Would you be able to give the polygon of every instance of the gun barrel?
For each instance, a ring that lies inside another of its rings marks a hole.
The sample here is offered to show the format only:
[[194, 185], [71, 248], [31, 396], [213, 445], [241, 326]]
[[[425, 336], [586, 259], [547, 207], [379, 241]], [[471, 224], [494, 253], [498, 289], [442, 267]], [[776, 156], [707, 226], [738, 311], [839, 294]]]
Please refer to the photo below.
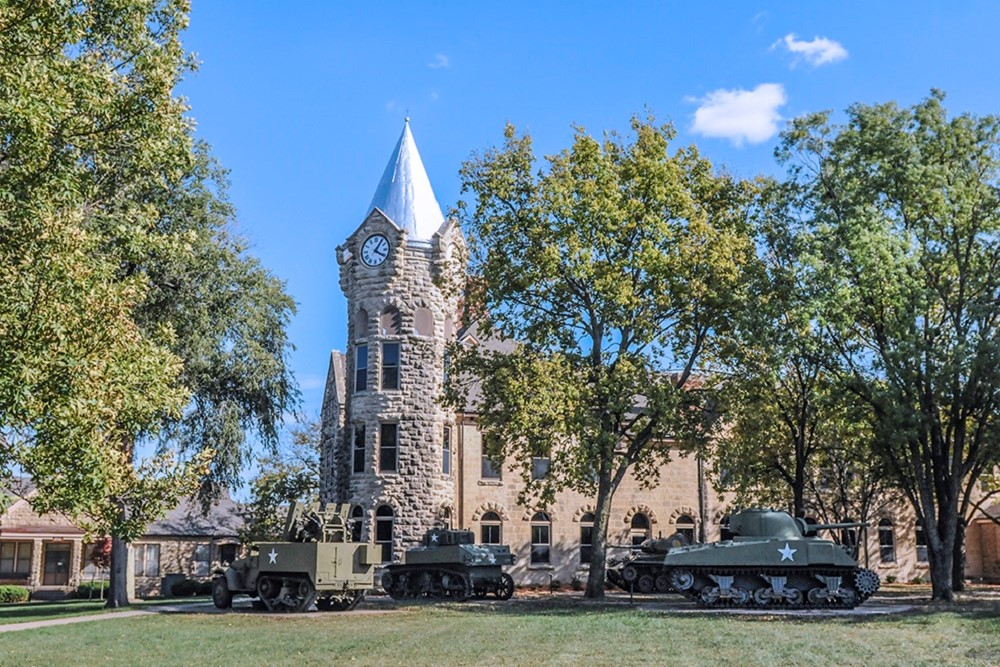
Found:
[[864, 527], [870, 526], [867, 522], [844, 522], [842, 523], [814, 524], [807, 524], [807, 530], [810, 532], [821, 530], [846, 529]]

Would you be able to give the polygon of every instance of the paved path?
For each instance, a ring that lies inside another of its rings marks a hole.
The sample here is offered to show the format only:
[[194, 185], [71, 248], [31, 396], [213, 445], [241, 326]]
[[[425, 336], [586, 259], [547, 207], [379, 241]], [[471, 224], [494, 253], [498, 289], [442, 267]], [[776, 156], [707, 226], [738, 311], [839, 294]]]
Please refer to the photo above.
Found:
[[211, 603], [196, 603], [192, 604], [172, 605], [162, 605], [108, 612], [58, 618], [35, 621], [29, 621], [16, 623], [0, 624], [0, 633], [11, 632], [46, 627], [130, 617], [167, 613], [199, 610], [204, 607], [211, 607]]

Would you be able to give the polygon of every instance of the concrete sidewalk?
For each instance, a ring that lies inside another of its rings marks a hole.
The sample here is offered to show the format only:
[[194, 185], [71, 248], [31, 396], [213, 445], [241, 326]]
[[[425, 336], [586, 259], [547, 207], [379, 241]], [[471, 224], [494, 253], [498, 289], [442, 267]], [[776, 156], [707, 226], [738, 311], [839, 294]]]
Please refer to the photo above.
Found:
[[87, 622], [157, 614], [179, 612], [198, 609], [207, 605], [211, 607], [211, 603], [192, 603], [177, 605], [159, 605], [138, 609], [125, 609], [118, 611], [112, 611], [76, 616], [72, 616], [35, 621], [29, 621], [17, 623], [0, 624], [0, 633]]

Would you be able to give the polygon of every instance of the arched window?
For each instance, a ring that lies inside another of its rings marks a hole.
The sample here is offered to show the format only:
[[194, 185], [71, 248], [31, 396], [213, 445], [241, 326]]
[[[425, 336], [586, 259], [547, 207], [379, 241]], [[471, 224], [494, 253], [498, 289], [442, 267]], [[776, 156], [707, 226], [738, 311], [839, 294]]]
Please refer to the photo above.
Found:
[[432, 312], [426, 308], [417, 308], [414, 314], [414, 330], [416, 335], [428, 337], [433, 336], [434, 332], [434, 322]]
[[642, 512], [638, 512], [632, 517], [630, 527], [630, 541], [633, 546], [637, 546], [646, 540], [650, 538], [651, 534], [650, 522], [648, 516]]
[[502, 544], [502, 521], [500, 516], [495, 512], [491, 511], [483, 514], [480, 520], [481, 530], [481, 544]]
[[360, 506], [355, 506], [351, 512], [351, 525], [350, 523], [351, 538], [353, 542], [360, 542], [362, 533], [364, 512], [363, 508]]
[[923, 563], [928, 562], [927, 544], [925, 531], [922, 524], [918, 522], [915, 527], [915, 534], [916, 556], [917, 561]]
[[392, 560], [392, 551], [394, 516], [394, 511], [390, 506], [382, 505], [376, 511], [376, 519], [375, 542], [381, 546], [381, 558], [382, 562], [388, 562]]
[[531, 519], [531, 553], [530, 562], [533, 564], [546, 564], [550, 563], [551, 540], [551, 523], [549, 515], [545, 512], [536, 512]]
[[895, 544], [894, 525], [890, 519], [884, 518], [879, 523], [878, 529], [880, 550], [880, 558], [883, 563], [888, 563], [895, 562]]
[[384, 336], [390, 336], [399, 335], [401, 328], [401, 318], [399, 310], [389, 305], [383, 312], [380, 318], [380, 333]]
[[361, 309], [357, 312], [355, 324], [355, 336], [358, 338], [363, 338], [368, 336], [369, 330], [369, 317], [368, 313], [365, 309]]
[[690, 545], [695, 542], [695, 520], [690, 516], [685, 514], [678, 517], [675, 523], [676, 531], [684, 536]]
[[595, 514], [589, 512], [582, 515], [580, 519], [580, 564], [587, 564], [591, 563], [592, 555], [592, 544]]

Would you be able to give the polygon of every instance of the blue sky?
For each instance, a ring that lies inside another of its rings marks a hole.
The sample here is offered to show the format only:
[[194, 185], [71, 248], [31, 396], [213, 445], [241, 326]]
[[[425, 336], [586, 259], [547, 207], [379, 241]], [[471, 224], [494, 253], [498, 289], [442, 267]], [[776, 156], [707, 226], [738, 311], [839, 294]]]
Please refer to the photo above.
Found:
[[407, 114], [432, 185], [445, 212], [460, 198], [459, 168], [471, 153], [500, 143], [506, 121], [532, 133], [538, 153], [554, 153], [568, 144], [574, 122], [597, 134], [607, 129], [627, 130], [629, 117], [647, 109], [678, 126], [677, 145], [696, 143], [705, 156], [736, 174], [779, 173], [772, 157], [782, 123], [803, 113], [892, 100], [910, 106], [936, 87], [946, 91], [951, 112], [1000, 113], [1000, 38], [1000, 2], [697, 3], [693, 2], [294, 2], [195, 0], [185, 43], [202, 64], [179, 90], [188, 98], [200, 134], [231, 173], [231, 196], [239, 212], [239, 231], [251, 241], [254, 253], [281, 279], [300, 306], [289, 333], [297, 349], [292, 358], [308, 415], [318, 415], [330, 349], [346, 347], [346, 304], [338, 284], [335, 248], [360, 224]]

